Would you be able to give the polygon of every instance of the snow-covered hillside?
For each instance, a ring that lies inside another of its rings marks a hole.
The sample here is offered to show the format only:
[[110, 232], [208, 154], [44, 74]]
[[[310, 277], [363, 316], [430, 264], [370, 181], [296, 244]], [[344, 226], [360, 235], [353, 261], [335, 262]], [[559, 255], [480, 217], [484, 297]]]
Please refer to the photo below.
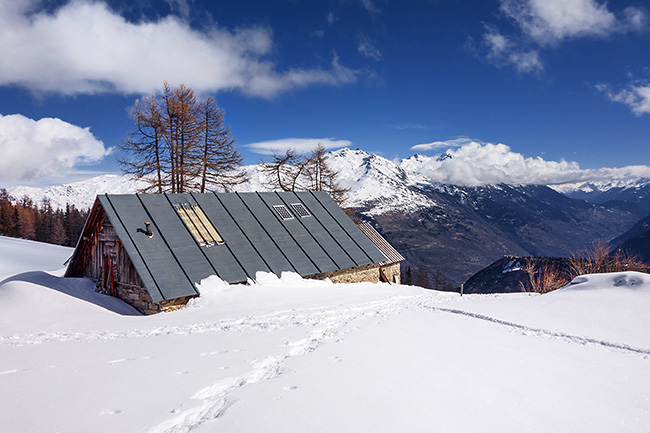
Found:
[[650, 179], [647, 178], [635, 179], [628, 179], [608, 180], [584, 182], [573, 183], [569, 183], [558, 185], [550, 185], [551, 188], [566, 195], [574, 195], [582, 193], [586, 196], [592, 194], [596, 194], [608, 191], [615, 188], [620, 189], [631, 189], [644, 187], [650, 184]]
[[[44, 272], [65, 257], [70, 250], [52, 250], [46, 245], [0, 237], [0, 264], [11, 258], [16, 274], [0, 282], [0, 429], [9, 432], [305, 432], [522, 432], [647, 432], [650, 426], [650, 315], [650, 275], [631, 273], [580, 276], [572, 285], [547, 295], [516, 294], [459, 296], [411, 287], [382, 284], [335, 285], [327, 282], [303, 280], [294, 275], [260, 275], [256, 286], [227, 286], [212, 277], [200, 284], [202, 296], [182, 311], [142, 317], [119, 300], [95, 293], [89, 280], [60, 278], [61, 272]], [[33, 251], [21, 261], [14, 258], [16, 250]]]
[[143, 187], [144, 183], [133, 181], [126, 176], [118, 175], [101, 175], [87, 180], [61, 185], [57, 185], [46, 188], [39, 188], [20, 186], [7, 189], [13, 200], [19, 200], [26, 195], [39, 205], [42, 204], [44, 198], [50, 199], [53, 209], [65, 209], [66, 204], [74, 205], [78, 209], [89, 209], [92, 205], [97, 195], [105, 193], [120, 194], [128, 194], [135, 193], [138, 189]]
[[[479, 167], [463, 165], [448, 153], [434, 157], [415, 155], [400, 161], [392, 161], [380, 156], [357, 149], [344, 148], [329, 153], [329, 165], [339, 172], [339, 180], [342, 186], [349, 187], [348, 206], [363, 209], [365, 214], [374, 216], [393, 211], [408, 213], [423, 209], [438, 207], [442, 205], [425, 193], [428, 189], [452, 195], [464, 196], [472, 186], [462, 185], [461, 179], [481, 171]], [[86, 209], [91, 206], [97, 194], [108, 193], [134, 193], [145, 184], [131, 181], [128, 177], [119, 175], [105, 175], [82, 181], [43, 189], [19, 186], [7, 189], [14, 201], [26, 195], [39, 205], [44, 197], [49, 198], [54, 208], [64, 208], [66, 203], [74, 204], [78, 209]], [[623, 180], [557, 185], [551, 186], [557, 191], [576, 198], [586, 198], [612, 189], [625, 190], [650, 185], [650, 179]], [[257, 165], [243, 167], [249, 177], [249, 182], [236, 188], [240, 191], [266, 191], [269, 183], [264, 174], [260, 172]], [[489, 178], [488, 169], [480, 178]], [[477, 182], [476, 187], [490, 187]]]
[[350, 188], [350, 194], [348, 194], [348, 206], [359, 208], [368, 208], [365, 214], [374, 215], [398, 210], [405, 213], [409, 213], [419, 209], [438, 206], [433, 200], [411, 188], [419, 183], [425, 183], [426, 179], [414, 172], [408, 172], [398, 164], [380, 156], [368, 153], [362, 150], [353, 150], [345, 148], [330, 153], [328, 162], [332, 168], [339, 172], [341, 186]]

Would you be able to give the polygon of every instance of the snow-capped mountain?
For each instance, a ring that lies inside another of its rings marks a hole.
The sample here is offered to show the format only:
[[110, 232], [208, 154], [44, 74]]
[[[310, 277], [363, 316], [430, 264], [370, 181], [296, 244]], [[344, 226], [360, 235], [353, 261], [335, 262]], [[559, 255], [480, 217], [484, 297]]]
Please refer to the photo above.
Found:
[[583, 199], [595, 203], [603, 203], [610, 200], [623, 200], [637, 204], [644, 203], [645, 207], [650, 207], [650, 179], [646, 178], [638, 179], [606, 180], [566, 184], [560, 185], [553, 185], [550, 187], [572, 198]]
[[121, 194], [135, 193], [140, 188], [144, 187], [144, 183], [131, 180], [129, 177], [120, 175], [107, 174], [72, 183], [52, 186], [47, 188], [38, 188], [22, 186], [18, 186], [8, 189], [9, 194], [12, 201], [16, 201], [21, 199], [25, 196], [31, 198], [33, 202], [40, 206], [45, 199], [49, 199], [52, 207], [55, 209], [64, 209], [67, 203], [73, 205], [78, 209], [89, 209], [92, 205], [97, 195], [102, 193]]
[[[339, 172], [341, 186], [350, 187], [347, 205], [360, 210], [371, 217], [392, 212], [408, 213], [440, 206], [427, 192], [434, 191], [457, 196], [464, 200], [469, 200], [468, 190], [475, 190], [469, 187], [442, 183], [431, 180], [430, 174], [439, 164], [453, 157], [447, 153], [431, 157], [417, 154], [400, 161], [395, 161], [357, 149], [344, 148], [329, 153], [329, 165]], [[21, 186], [11, 187], [8, 191], [13, 200], [19, 200], [26, 195], [39, 205], [46, 197], [54, 208], [63, 208], [69, 203], [80, 209], [88, 209], [98, 193], [133, 193], [143, 187], [144, 183], [134, 181], [123, 175], [106, 174], [82, 181], [43, 188]], [[650, 210], [650, 179], [627, 179], [549, 186], [554, 190], [572, 198], [583, 199], [593, 203], [601, 203], [612, 200], [624, 200], [641, 203]], [[249, 176], [249, 182], [238, 187], [238, 191], [265, 191], [268, 181], [255, 164], [243, 168]]]
[[[540, 185], [504, 185], [463, 186], [437, 182], [436, 168], [453, 158], [449, 153], [436, 157], [417, 155], [398, 161], [391, 161], [381, 156], [347, 148], [330, 152], [329, 165], [339, 172], [339, 182], [350, 189], [347, 204], [363, 217], [371, 220], [387, 239], [407, 258], [406, 265], [432, 273], [440, 272], [457, 284], [504, 255], [569, 256], [597, 239], [611, 240], [622, 234], [650, 212], [650, 180], [643, 179], [627, 183], [594, 183], [564, 190]], [[70, 203], [81, 209], [89, 208], [98, 193], [132, 193], [142, 186], [123, 176], [106, 175], [84, 181], [42, 189], [18, 187], [8, 190], [14, 200], [28, 194], [36, 203], [48, 197], [54, 207], [60, 208]], [[237, 189], [241, 191], [265, 191], [266, 177], [253, 165], [244, 168], [252, 180]], [[570, 197], [572, 191], [598, 191], [598, 203]]]
[[371, 154], [359, 149], [353, 150], [345, 148], [330, 153], [329, 165], [339, 172], [340, 182], [344, 187], [349, 187], [348, 206], [363, 210], [364, 214], [371, 216], [378, 215], [394, 211], [409, 213], [439, 205], [426, 195], [419, 192], [417, 186], [427, 180], [415, 171], [406, 169], [399, 164], [377, 155]]

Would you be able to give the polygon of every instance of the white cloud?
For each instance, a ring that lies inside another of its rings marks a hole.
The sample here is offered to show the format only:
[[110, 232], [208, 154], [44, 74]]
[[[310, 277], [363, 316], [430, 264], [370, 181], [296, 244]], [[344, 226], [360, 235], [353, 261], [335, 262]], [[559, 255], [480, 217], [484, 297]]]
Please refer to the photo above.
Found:
[[88, 128], [82, 128], [55, 118], [44, 118], [36, 121], [18, 114], [0, 116], [0, 181], [6, 182], [31, 181], [54, 176], [66, 176], [80, 164], [99, 162], [110, 152], [105, 148], [102, 142], [96, 139]]
[[164, 0], [169, 6], [172, 11], [178, 12], [181, 16], [186, 17], [190, 16], [191, 6], [187, 0]]
[[578, 163], [563, 160], [557, 161], [547, 161], [539, 157], [533, 158], [514, 152], [505, 144], [496, 144], [471, 142], [453, 150], [446, 151], [452, 157], [440, 160], [436, 157], [411, 159], [403, 161], [404, 167], [435, 182], [467, 186], [495, 185], [500, 183], [513, 184], [522, 184], [553, 185], [605, 179], [621, 179], [633, 177], [650, 177], [650, 166], [632, 166], [617, 168], [581, 169]]
[[299, 153], [306, 153], [315, 149], [318, 144], [322, 145], [327, 149], [333, 149], [351, 146], [353, 144], [349, 141], [345, 140], [337, 140], [329, 138], [316, 139], [314, 138], [287, 138], [285, 139], [273, 140], [248, 144], [244, 146], [259, 154], [271, 154], [275, 152], [283, 153], [287, 150], [293, 150]]
[[[155, 21], [130, 22], [110, 9], [105, 3], [80, 0], [68, 3], [51, 14], [31, 11], [29, 2], [15, 2], [8, 0], [0, 0], [0, 85], [19, 85], [33, 90], [70, 94], [112, 92], [129, 93], [147, 93], [158, 89], [165, 79], [173, 85], [184, 83], [199, 92], [212, 92], [222, 90], [238, 90], [251, 95], [269, 98], [283, 91], [316, 84], [337, 85], [353, 82], [357, 79], [357, 72], [340, 65], [335, 55], [330, 68], [293, 69], [278, 72], [275, 64], [267, 58], [274, 47], [270, 28], [256, 27], [241, 29], [233, 32], [216, 27], [203, 31], [194, 30], [181, 18], [168, 16]], [[172, 4], [183, 5], [187, 2], [175, 0]]]
[[501, 33], [495, 26], [486, 25], [482, 41], [483, 48], [479, 51], [470, 41], [468, 45], [471, 51], [478, 52], [480, 56], [499, 67], [512, 65], [521, 73], [537, 73], [543, 70], [544, 66], [540, 56], [540, 49], [556, 45], [565, 39], [590, 37], [595, 38], [604, 38], [614, 34], [641, 30], [647, 27], [647, 15], [644, 9], [629, 7], [615, 13], [610, 10], [607, 3], [596, 0], [500, 0], [500, 10], [515, 22], [521, 31], [508, 36]]
[[432, 126], [424, 124], [417, 123], [411, 122], [405, 122], [407, 123], [393, 124], [387, 126], [392, 129], [403, 130], [423, 130], [432, 129]]
[[548, 44], [557, 42], [567, 38], [592, 36], [603, 37], [614, 33], [640, 29], [645, 23], [645, 13], [637, 8], [626, 8], [619, 18], [607, 8], [607, 3], [594, 0], [501, 0], [501, 9], [509, 16], [515, 20], [524, 32], [540, 44]]
[[360, 0], [363, 7], [372, 17], [374, 17], [380, 14], [381, 10], [376, 6], [373, 0]]
[[632, 84], [626, 89], [621, 90], [617, 92], [613, 91], [608, 85], [601, 84], [597, 85], [597, 89], [605, 93], [611, 101], [625, 104], [633, 111], [636, 116], [640, 116], [643, 114], [650, 114], [650, 84], [644, 83], [646, 84]]
[[544, 69], [543, 64], [539, 57], [539, 52], [535, 50], [528, 51], [514, 51], [508, 54], [508, 61], [514, 65], [518, 72], [527, 73], [538, 72]]
[[487, 47], [489, 51], [489, 55], [499, 57], [503, 55], [503, 53], [508, 51], [511, 49], [512, 45], [508, 39], [508, 38], [501, 34], [496, 28], [491, 26], [487, 26], [486, 31], [483, 37], [484, 43]]
[[449, 147], [447, 142], [439, 141], [435, 141], [435, 142], [419, 144], [411, 147], [411, 150], [420, 151], [427, 151], [445, 148]]
[[374, 60], [378, 61], [382, 59], [382, 53], [378, 50], [374, 44], [370, 39], [370, 38], [364, 35], [359, 35], [359, 41], [357, 49], [362, 54]]
[[410, 150], [421, 151], [426, 151], [444, 149], [454, 148], [462, 146], [477, 141], [466, 137], [461, 137], [442, 141], [436, 141], [429, 143], [418, 144], [411, 147]]
[[525, 73], [540, 72], [543, 68], [543, 64], [539, 57], [539, 51], [532, 49], [527, 50], [510, 41], [507, 37], [503, 35], [493, 26], [486, 26], [486, 31], [483, 37], [483, 43], [487, 50], [486, 58], [491, 62], [500, 67], [508, 65], [514, 66], [518, 72]]

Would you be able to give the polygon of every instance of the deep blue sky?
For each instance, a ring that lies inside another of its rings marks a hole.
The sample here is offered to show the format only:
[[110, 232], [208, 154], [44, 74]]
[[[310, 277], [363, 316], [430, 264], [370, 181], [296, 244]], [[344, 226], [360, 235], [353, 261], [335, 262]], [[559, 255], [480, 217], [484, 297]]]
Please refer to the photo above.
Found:
[[[416, 0], [395, 2], [386, 0], [146, 1], [28, 1], [0, 0], [0, 113], [4, 117], [0, 132], [0, 151], [43, 156], [32, 161], [43, 170], [16, 169], [30, 160], [16, 155], [0, 164], [0, 184], [37, 184], [72, 179], [71, 172], [119, 172], [113, 155], [101, 157], [94, 139], [111, 148], [133, 129], [126, 112], [138, 96], [161, 88], [162, 80], [188, 85], [204, 95], [215, 95], [248, 163], [257, 163], [262, 156], [247, 145], [280, 139], [262, 147], [281, 147], [284, 139], [336, 140], [393, 159], [420, 153], [435, 155], [454, 145], [453, 139], [464, 137], [484, 143], [502, 143], [524, 157], [576, 161], [583, 169], [648, 164], [650, 158], [650, 11], [642, 1], [557, 0]], [[61, 126], [41, 124], [38, 134], [29, 132], [41, 118], [55, 118], [67, 123], [67, 129], [88, 128], [92, 136], [79, 137]], [[69, 162], [84, 155], [93, 163], [83, 164]], [[50, 161], [69, 151], [68, 158], [51, 165]], [[412, 146], [444, 141], [434, 146]]]

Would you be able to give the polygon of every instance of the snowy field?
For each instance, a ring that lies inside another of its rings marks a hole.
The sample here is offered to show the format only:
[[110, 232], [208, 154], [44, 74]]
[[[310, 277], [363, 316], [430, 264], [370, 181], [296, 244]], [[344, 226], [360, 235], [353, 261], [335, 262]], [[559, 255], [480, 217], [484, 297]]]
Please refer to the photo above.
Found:
[[573, 285], [543, 296], [523, 294], [458, 296], [411, 287], [382, 284], [335, 285], [325, 282], [304, 280], [289, 274], [279, 279], [263, 274], [253, 286], [226, 286], [208, 278], [199, 288], [204, 295], [182, 311], [143, 317], [119, 300], [96, 294], [90, 281], [60, 278], [71, 249], [0, 237], [0, 431], [9, 432], [450, 432], [650, 432], [650, 275], [635, 273], [580, 276]]

